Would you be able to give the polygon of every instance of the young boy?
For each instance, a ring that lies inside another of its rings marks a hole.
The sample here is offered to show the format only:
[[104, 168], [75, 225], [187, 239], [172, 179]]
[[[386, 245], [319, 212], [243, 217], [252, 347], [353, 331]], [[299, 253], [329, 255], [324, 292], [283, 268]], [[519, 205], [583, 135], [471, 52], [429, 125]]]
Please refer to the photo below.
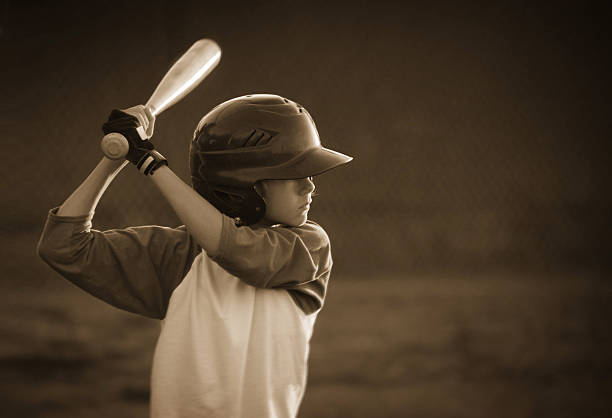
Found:
[[177, 228], [146, 226], [100, 232], [90, 227], [94, 211], [103, 192], [125, 163], [103, 159], [87, 178], [58, 209], [51, 209], [38, 246], [39, 255], [65, 278], [91, 294], [119, 308], [163, 321], [153, 360], [151, 387], [151, 417], [295, 417], [305, 390], [309, 342], [316, 317], [323, 304], [332, 263], [329, 240], [322, 227], [306, 219], [315, 187], [311, 177], [348, 162], [353, 158], [322, 147], [313, 119], [301, 105], [277, 95], [247, 95], [223, 102], [205, 115], [196, 128], [190, 149], [191, 188], [183, 182], [169, 169], [166, 161], [149, 140], [142, 141], [136, 130], [140, 125], [151, 137], [155, 118], [143, 105], [122, 111], [114, 110], [103, 127], [104, 133], [120, 132], [131, 144], [126, 158], [148, 176], [185, 224]]

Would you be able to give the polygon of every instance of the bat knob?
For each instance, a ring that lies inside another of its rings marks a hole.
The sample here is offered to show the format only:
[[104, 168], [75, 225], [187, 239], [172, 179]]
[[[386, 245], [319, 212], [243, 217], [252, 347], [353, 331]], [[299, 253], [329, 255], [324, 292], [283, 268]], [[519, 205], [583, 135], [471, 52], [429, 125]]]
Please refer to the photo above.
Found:
[[126, 138], [122, 135], [118, 133], [109, 133], [103, 137], [101, 143], [101, 147], [103, 152], [106, 157], [112, 160], [116, 160], [124, 158], [126, 156], [129, 149], [129, 144]]

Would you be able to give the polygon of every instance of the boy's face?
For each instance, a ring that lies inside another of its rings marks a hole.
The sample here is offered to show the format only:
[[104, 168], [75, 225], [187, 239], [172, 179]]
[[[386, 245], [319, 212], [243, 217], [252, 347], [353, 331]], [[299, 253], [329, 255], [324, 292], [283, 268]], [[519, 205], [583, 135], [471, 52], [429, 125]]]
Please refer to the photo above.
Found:
[[291, 180], [265, 180], [259, 183], [257, 190], [265, 201], [266, 205], [265, 219], [273, 223], [279, 223], [290, 226], [300, 226], [306, 222], [309, 209], [315, 187], [314, 183], [311, 177], [306, 178]]

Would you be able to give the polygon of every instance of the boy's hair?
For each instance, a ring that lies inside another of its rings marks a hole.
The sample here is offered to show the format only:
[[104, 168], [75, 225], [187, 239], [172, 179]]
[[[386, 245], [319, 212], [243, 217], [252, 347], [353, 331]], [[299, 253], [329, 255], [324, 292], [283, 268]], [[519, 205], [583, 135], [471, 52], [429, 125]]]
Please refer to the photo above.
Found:
[[265, 204], [254, 188], [255, 182], [267, 179], [298, 179], [316, 175], [351, 161], [352, 157], [322, 147], [316, 127], [310, 114], [299, 104], [280, 96], [268, 94], [253, 94], [232, 99], [218, 105], [203, 117], [196, 128], [190, 148], [190, 166], [192, 185], [195, 190], [226, 215], [237, 219], [237, 223], [249, 225], [258, 222], [265, 213]]

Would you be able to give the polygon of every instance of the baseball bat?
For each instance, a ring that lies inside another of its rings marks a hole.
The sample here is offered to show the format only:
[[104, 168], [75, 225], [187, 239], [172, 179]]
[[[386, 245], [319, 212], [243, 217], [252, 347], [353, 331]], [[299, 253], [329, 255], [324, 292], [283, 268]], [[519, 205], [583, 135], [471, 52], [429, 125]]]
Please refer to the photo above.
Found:
[[[195, 88], [219, 63], [221, 55], [221, 50], [217, 43], [210, 39], [200, 39], [193, 44], [171, 67], [164, 76], [145, 105], [155, 117], [156, 116], [180, 100]], [[109, 133], [102, 138], [101, 147], [106, 157], [115, 160], [124, 158], [128, 151], [129, 147], [127, 139], [119, 133]], [[142, 140], [148, 139], [144, 130], [141, 126], [137, 130]]]

